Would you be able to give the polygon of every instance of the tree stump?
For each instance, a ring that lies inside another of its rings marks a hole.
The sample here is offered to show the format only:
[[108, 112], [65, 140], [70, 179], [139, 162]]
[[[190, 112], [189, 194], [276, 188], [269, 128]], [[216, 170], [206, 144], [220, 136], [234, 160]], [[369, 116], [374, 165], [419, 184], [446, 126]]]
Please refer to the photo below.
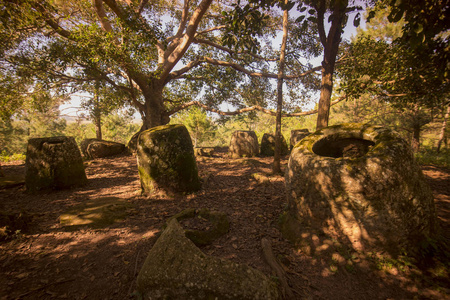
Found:
[[111, 141], [107, 141], [95, 139], [84, 139], [80, 144], [81, 151], [84, 157], [88, 159], [101, 158], [116, 155], [124, 152], [126, 148], [124, 144], [119, 143]]
[[[261, 147], [260, 154], [263, 156], [274, 156], [275, 150], [275, 134], [265, 133], [264, 134], [261, 141]], [[281, 134], [281, 155], [287, 155], [288, 153], [288, 149], [287, 144], [285, 139]]]
[[437, 236], [437, 222], [433, 196], [414, 157], [409, 145], [395, 133], [384, 127], [358, 124], [343, 124], [322, 129], [301, 140], [294, 148], [291, 154], [286, 172], [286, 189], [288, 201], [288, 210], [282, 218], [283, 233], [290, 239], [304, 242], [313, 235], [318, 236], [330, 236], [358, 251], [383, 251], [395, 256], [407, 249], [409, 253], [419, 253], [421, 245], [426, 244], [429, 239]]
[[256, 135], [254, 131], [235, 131], [232, 135], [230, 143], [229, 152], [229, 156], [233, 158], [246, 157], [251, 157], [259, 155], [259, 149], [258, 140]]
[[292, 148], [301, 140], [310, 134], [309, 130], [307, 129], [298, 129], [294, 130], [291, 130], [290, 145], [290, 149], [292, 152]]
[[77, 186], [81, 186], [87, 183], [87, 179], [80, 151], [73, 137], [58, 136], [60, 137], [34, 138], [29, 140], [28, 144], [25, 164], [26, 168], [25, 184], [28, 192], [51, 189], [63, 189]]
[[188, 131], [184, 125], [166, 125], [156, 127], [142, 132], [139, 136], [137, 150], [137, 159], [142, 191], [144, 193], [151, 193], [157, 190], [161, 190], [170, 193], [188, 193], [198, 191], [201, 187], [197, 166], [192, 143]]

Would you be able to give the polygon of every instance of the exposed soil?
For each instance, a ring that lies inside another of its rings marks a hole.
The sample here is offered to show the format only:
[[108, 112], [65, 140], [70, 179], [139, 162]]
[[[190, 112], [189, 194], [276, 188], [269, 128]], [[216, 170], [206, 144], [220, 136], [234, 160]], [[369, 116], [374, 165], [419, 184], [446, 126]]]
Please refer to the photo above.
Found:
[[[286, 267], [289, 281], [297, 299], [442, 299], [449, 298], [450, 283], [444, 273], [423, 272], [413, 267], [382, 263], [378, 260], [353, 253], [343, 265], [340, 260], [344, 255], [318, 255], [310, 256], [294, 247], [282, 237], [277, 227], [278, 218], [286, 205], [283, 176], [270, 176], [272, 158], [231, 159], [220, 152], [213, 158], [198, 157], [199, 172], [204, 181], [202, 190], [196, 194], [172, 197], [161, 195], [141, 196], [135, 156], [123, 156], [88, 161], [86, 171], [90, 183], [82, 188], [38, 194], [27, 194], [23, 186], [0, 190], [0, 211], [15, 212], [25, 212], [33, 216], [26, 232], [18, 232], [12, 239], [0, 243], [0, 299], [132, 299], [138, 272], [166, 220], [186, 208], [206, 208], [227, 213], [231, 223], [229, 232], [201, 250], [207, 254], [246, 264], [258, 269], [270, 276], [273, 272], [263, 258], [260, 239], [266, 238], [271, 241], [275, 255]], [[124, 220], [103, 229], [82, 228], [76, 231], [68, 231], [59, 224], [59, 216], [82, 202], [101, 197], [116, 197], [124, 199], [134, 206]], [[450, 231], [450, 170], [428, 166], [423, 170], [434, 192], [438, 215], [442, 222], [443, 231], [448, 240]], [[12, 163], [1, 165], [5, 175], [25, 174], [24, 164]], [[207, 224], [190, 224], [200, 228]], [[282, 162], [283, 168], [287, 162], [286, 156]]]

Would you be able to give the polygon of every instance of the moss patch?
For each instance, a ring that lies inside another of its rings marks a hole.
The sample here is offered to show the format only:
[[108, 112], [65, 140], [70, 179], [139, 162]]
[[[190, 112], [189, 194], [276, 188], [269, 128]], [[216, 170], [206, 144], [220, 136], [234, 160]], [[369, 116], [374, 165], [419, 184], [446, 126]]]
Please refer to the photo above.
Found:
[[114, 197], [106, 197], [104, 198], [92, 199], [74, 208], [60, 216], [60, 224], [66, 228], [66, 229], [75, 230], [83, 226], [87, 226], [93, 228], [103, 228], [108, 226], [119, 220], [123, 219], [128, 215], [129, 211], [132, 207], [132, 205], [122, 199]]

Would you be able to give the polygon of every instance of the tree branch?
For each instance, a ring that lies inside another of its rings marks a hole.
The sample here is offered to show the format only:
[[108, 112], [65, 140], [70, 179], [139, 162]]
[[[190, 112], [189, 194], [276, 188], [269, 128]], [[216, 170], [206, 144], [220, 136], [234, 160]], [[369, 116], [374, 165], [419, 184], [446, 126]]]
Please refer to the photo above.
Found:
[[190, 0], [184, 0], [184, 5], [181, 18], [180, 24], [178, 28], [177, 32], [175, 35], [175, 37], [181, 37], [184, 30], [185, 30], [188, 18], [189, 8]]
[[94, 0], [94, 6], [98, 17], [103, 29], [107, 32], [109, 33], [112, 32], [112, 27], [110, 22], [109, 21], [103, 6], [102, 0]]
[[[273, 73], [259, 72], [255, 72], [251, 71], [236, 63], [216, 60], [208, 57], [204, 57], [203, 59], [208, 63], [215, 65], [222, 66], [230, 67], [236, 70], [253, 77], [261, 77], [277, 79], [278, 75]], [[286, 75], [282, 78], [284, 79], [291, 79], [300, 78], [306, 76], [315, 72], [322, 69], [321, 65], [311, 69], [307, 71], [300, 74], [290, 75]]]
[[36, 3], [36, 8], [42, 15], [43, 16], [46, 23], [61, 36], [68, 39], [73, 40], [71, 37], [71, 32], [61, 27], [59, 24], [48, 12], [40, 3]]
[[182, 38], [176, 39], [174, 40], [172, 45], [166, 50], [165, 57], [167, 57], [163, 63], [160, 78], [163, 81], [165, 81], [170, 72], [187, 50], [191, 43], [195, 35], [196, 31], [203, 16], [210, 6], [213, 0], [202, 0], [194, 12], [186, 27], [186, 31]]
[[[256, 110], [272, 116], [276, 116], [276, 112], [262, 107], [258, 105], [253, 106], [240, 109], [233, 111], [229, 111], [225, 112], [208, 106], [198, 101], [190, 101], [172, 109], [168, 113], [169, 116], [179, 111], [191, 106], [195, 105], [209, 111], [222, 115], [227, 116], [236, 115], [247, 112]], [[319, 110], [310, 110], [310, 111], [294, 113], [286, 113], [282, 114], [282, 117], [295, 117], [316, 114]], [[340, 97], [331, 103], [331, 107], [332, 106], [346, 99], [346, 95]]]
[[184, 74], [193, 68], [205, 62], [201, 60], [195, 60], [197, 61], [192, 61], [190, 62], [184, 67], [176, 71], [170, 73], [166, 81], [169, 81], [173, 79], [177, 79], [181, 77]]
[[246, 51], [244, 52], [235, 52], [235, 51], [231, 49], [214, 42], [209, 40], [198, 38], [197, 37], [193, 39], [193, 43], [200, 44], [204, 44], [209, 45], [213, 47], [228, 53], [231, 55], [236, 54], [247, 54], [253, 57], [254, 58], [265, 61], [275, 61], [279, 60], [275, 58], [273, 59], [268, 59], [258, 55]]

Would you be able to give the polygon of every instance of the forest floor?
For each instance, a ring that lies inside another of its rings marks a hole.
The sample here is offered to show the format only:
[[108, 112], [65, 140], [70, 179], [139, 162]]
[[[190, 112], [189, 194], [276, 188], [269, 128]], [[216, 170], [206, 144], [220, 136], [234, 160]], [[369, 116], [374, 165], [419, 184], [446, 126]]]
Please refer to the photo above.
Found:
[[[210, 158], [198, 157], [199, 172], [204, 181], [202, 190], [194, 194], [172, 197], [161, 195], [141, 196], [135, 156], [124, 156], [86, 161], [86, 172], [90, 183], [83, 187], [40, 194], [26, 194], [24, 186], [0, 190], [0, 211], [25, 212], [33, 217], [26, 231], [17, 233], [11, 240], [0, 242], [0, 299], [133, 299], [136, 286], [136, 277], [149, 251], [153, 246], [162, 227], [168, 218], [187, 208], [206, 208], [227, 213], [231, 223], [229, 232], [201, 250], [206, 254], [249, 265], [270, 276], [273, 272], [262, 256], [261, 238], [270, 239], [276, 257], [286, 266], [288, 279], [297, 299], [450, 299], [448, 271], [444, 265], [421, 269], [402, 261], [354, 253], [308, 254], [296, 248], [283, 238], [277, 226], [279, 216], [287, 205], [284, 186], [284, 176], [270, 176], [272, 158], [229, 159], [224, 152]], [[123, 199], [132, 205], [126, 218], [102, 229], [80, 228], [74, 231], [67, 230], [59, 222], [60, 215], [82, 202], [103, 197], [115, 197]], [[423, 166], [424, 173], [434, 193], [438, 215], [448, 240], [450, 233], [450, 170], [429, 166]], [[24, 164], [9, 163], [1, 165], [6, 175], [23, 175], [25, 171]], [[283, 157], [282, 166], [286, 166], [288, 157]]]

